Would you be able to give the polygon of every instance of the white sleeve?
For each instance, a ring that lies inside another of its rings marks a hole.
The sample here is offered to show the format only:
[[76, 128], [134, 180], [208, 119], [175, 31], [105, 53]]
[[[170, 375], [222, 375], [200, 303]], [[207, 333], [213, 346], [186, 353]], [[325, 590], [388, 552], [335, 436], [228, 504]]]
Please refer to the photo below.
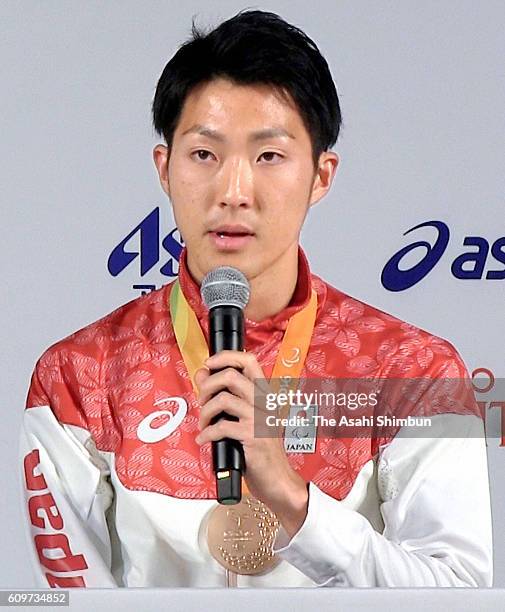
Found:
[[[385, 587], [492, 586], [493, 569], [491, 512], [486, 447], [482, 419], [472, 415], [443, 414], [431, 417], [430, 437], [421, 438], [404, 426], [390, 443], [381, 448], [378, 459], [380, 509], [385, 526], [382, 535], [376, 531], [366, 517], [323, 492], [313, 482], [309, 483], [309, 506], [304, 523], [291, 540], [283, 528], [278, 533], [274, 549], [277, 554], [308, 576], [319, 586]], [[456, 424], [461, 437], [447, 437]]]
[[107, 512], [113, 500], [113, 491], [108, 479], [109, 471], [106, 463], [97, 451], [89, 432], [84, 428], [60, 423], [49, 406], [28, 407], [24, 413], [20, 440], [22, 503], [29, 548], [37, 586], [44, 588], [53, 587], [111, 587], [120, 586], [111, 571], [111, 545], [107, 521]]

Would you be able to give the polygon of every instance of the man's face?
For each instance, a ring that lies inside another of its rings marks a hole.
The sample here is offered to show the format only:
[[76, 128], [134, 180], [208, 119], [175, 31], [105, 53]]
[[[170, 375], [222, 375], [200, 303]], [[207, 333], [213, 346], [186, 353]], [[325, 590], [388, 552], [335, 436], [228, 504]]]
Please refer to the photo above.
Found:
[[173, 139], [171, 151], [160, 145], [155, 148], [154, 157], [163, 187], [171, 199], [176, 223], [187, 247], [189, 269], [199, 283], [207, 272], [219, 265], [229, 265], [239, 268], [251, 280], [272, 266], [288, 253], [297, 251], [300, 231], [309, 207], [323, 196], [329, 187], [339, 158], [333, 153], [323, 153], [335, 161], [322, 164], [322, 176], [313, 166], [311, 140], [297, 109], [276, 95], [272, 88], [264, 85], [237, 85], [223, 79], [217, 79], [194, 88], [186, 98]]

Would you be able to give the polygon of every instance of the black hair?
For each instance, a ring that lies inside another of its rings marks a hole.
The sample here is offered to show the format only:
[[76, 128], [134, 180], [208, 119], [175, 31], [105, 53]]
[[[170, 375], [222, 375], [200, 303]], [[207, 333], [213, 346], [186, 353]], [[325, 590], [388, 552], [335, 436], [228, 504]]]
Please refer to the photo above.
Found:
[[158, 81], [152, 105], [153, 126], [158, 135], [163, 135], [168, 146], [171, 146], [173, 137], [186, 97], [193, 87], [220, 77], [225, 78], [237, 84], [269, 84], [284, 97], [287, 91], [296, 105], [311, 139], [314, 165], [316, 167], [320, 153], [329, 149], [337, 140], [342, 120], [337, 92], [327, 63], [314, 42], [300, 29], [286, 22], [276, 13], [245, 9], [207, 33], [197, 28], [193, 17], [191, 39], [184, 43], [166, 65]]

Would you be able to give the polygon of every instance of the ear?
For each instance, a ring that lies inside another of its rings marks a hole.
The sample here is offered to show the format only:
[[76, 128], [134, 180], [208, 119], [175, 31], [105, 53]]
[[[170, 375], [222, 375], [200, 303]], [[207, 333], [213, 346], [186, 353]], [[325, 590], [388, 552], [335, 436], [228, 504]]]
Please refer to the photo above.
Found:
[[325, 151], [327, 152], [322, 152], [319, 158], [318, 167], [314, 179], [309, 202], [310, 207], [315, 204], [329, 191], [338, 166], [340, 161], [339, 155], [331, 151]]
[[156, 167], [161, 185], [164, 192], [170, 197], [170, 188], [168, 178], [168, 166], [169, 150], [167, 146], [159, 144], [154, 147], [153, 152], [153, 157], [154, 163]]

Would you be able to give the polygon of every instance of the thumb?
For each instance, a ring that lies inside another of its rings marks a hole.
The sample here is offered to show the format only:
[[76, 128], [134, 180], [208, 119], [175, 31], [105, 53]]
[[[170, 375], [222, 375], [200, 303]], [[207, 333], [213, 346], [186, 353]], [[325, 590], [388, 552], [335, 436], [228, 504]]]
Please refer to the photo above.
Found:
[[209, 369], [203, 367], [196, 370], [194, 377], [195, 384], [199, 387], [210, 374], [210, 373]]

